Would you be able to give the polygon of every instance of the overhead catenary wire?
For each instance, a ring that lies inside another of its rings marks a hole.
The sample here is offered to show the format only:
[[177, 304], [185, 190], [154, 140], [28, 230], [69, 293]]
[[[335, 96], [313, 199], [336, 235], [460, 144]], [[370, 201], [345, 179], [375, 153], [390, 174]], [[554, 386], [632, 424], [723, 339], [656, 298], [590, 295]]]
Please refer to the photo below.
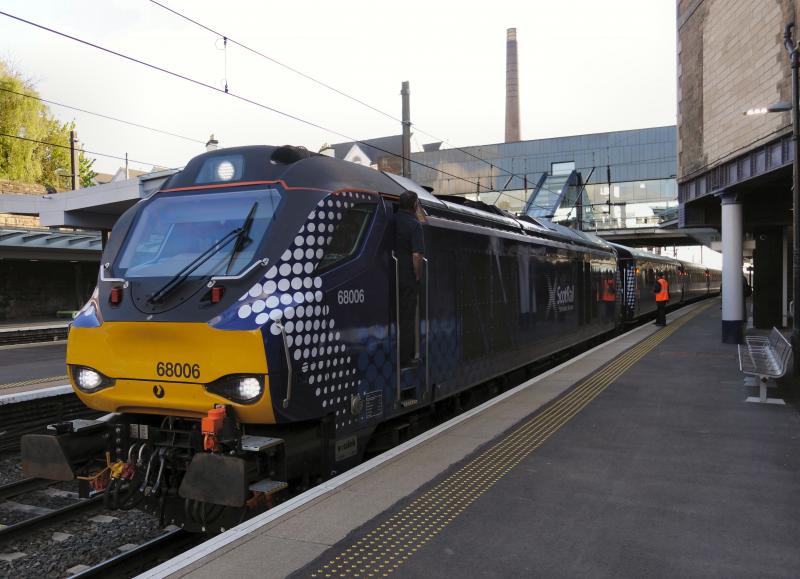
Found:
[[0, 91], [26, 98], [39, 101], [51, 105], [61, 107], [105, 119], [110, 120], [131, 126], [166, 135], [205, 145], [206, 141], [157, 128], [112, 116], [87, 110], [82, 108], [66, 104], [36, 96], [0, 87]]
[[[155, 163], [151, 163], [126, 157], [93, 151], [84, 149], [80, 149], [82, 152], [93, 155], [131, 162], [143, 165], [149, 165], [152, 167], [161, 167], [162, 165]], [[35, 143], [48, 146], [70, 150], [72, 148], [68, 145], [64, 145], [15, 135], [0, 132], [0, 138], [10, 138]]]
[[[276, 108], [239, 94], [219, 88], [205, 82], [145, 61], [49, 27], [0, 10], [1, 15], [50, 33], [135, 63], [190, 83], [227, 96], [296, 121], [306, 125], [341, 137], [358, 144], [370, 147], [382, 152], [402, 158], [402, 156], [378, 146], [360, 140], [341, 132]], [[413, 163], [463, 181], [492, 192], [492, 189], [481, 184], [413, 159], [407, 159]]]
[[309, 75], [266, 54], [258, 50], [248, 46], [180, 12], [162, 3], [155, 0], [149, 0], [154, 4], [171, 13], [241, 48], [311, 81], [346, 98], [366, 107], [388, 118], [397, 122], [402, 122], [400, 119], [334, 87]]
[[[171, 13], [176, 16], [197, 26], [223, 39], [227, 47], [228, 42], [271, 62], [337, 94], [376, 112], [398, 123], [402, 123], [401, 119], [339, 89], [262, 52], [234, 39], [227, 35], [191, 17], [156, 0], [148, 0], [153, 4]], [[429, 137], [446, 144], [459, 151], [479, 161], [496, 167], [508, 175], [522, 179], [524, 177], [507, 170], [454, 144], [443, 138], [422, 129], [416, 123], [414, 126], [416, 131]], [[395, 153], [389, 153], [402, 158], [404, 157]]]

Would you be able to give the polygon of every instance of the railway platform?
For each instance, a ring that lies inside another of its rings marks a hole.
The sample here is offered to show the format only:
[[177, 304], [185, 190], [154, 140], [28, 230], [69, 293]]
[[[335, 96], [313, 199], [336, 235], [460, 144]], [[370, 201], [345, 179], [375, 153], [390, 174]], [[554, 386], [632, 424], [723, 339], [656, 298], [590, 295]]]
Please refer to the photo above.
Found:
[[529, 576], [560, 577], [794, 577], [800, 567], [800, 501], [800, 418], [794, 403], [783, 406], [744, 403], [752, 389], [745, 387], [738, 368], [736, 347], [719, 342], [719, 299], [712, 299], [672, 313], [665, 329], [646, 325], [606, 343], [507, 392], [493, 400], [204, 543], [146, 573], [143, 577], [303, 577], [376, 576], [422, 577]]
[[66, 345], [65, 341], [55, 342], [31, 343], [8, 345], [0, 345], [0, 396], [35, 391], [68, 384], [65, 361], [66, 351]]
[[0, 324], [0, 346], [7, 344], [15, 344], [58, 341], [66, 339], [71, 319], [58, 319], [54, 320], [42, 320], [24, 321]]

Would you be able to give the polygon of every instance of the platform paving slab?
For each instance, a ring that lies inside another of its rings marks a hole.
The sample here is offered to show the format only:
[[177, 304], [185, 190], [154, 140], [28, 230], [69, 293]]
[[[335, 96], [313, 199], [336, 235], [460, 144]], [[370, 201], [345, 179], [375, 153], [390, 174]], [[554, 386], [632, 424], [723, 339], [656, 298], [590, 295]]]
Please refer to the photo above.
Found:
[[[800, 450], [800, 422], [796, 408], [745, 405], [738, 389], [731, 386], [739, 377], [735, 346], [720, 344], [718, 312], [713, 308], [700, 314], [635, 365], [538, 449], [507, 474], [392, 575], [400, 577], [522, 577], [796, 577], [800, 568]], [[376, 525], [376, 520], [331, 550], [333, 554]], [[311, 572], [312, 564], [297, 576]]]

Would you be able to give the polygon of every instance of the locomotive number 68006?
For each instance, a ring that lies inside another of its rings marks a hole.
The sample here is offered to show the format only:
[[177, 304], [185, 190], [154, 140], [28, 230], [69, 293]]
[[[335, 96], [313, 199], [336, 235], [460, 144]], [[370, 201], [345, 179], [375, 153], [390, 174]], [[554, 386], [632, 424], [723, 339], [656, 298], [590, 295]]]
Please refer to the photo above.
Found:
[[337, 300], [339, 305], [346, 305], [364, 303], [365, 299], [365, 289], [352, 289], [350, 290], [339, 290], [337, 294]]
[[177, 362], [167, 362], [159, 361], [156, 366], [156, 374], [161, 377], [189, 378], [198, 379], [200, 378], [200, 369], [199, 364], [195, 363], [194, 364]]

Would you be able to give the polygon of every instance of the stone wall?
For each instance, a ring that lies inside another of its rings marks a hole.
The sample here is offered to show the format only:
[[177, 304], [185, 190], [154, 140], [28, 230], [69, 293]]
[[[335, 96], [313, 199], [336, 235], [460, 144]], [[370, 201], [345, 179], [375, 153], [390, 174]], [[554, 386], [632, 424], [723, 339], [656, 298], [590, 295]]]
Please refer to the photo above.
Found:
[[36, 184], [25, 183], [0, 179], [0, 193], [7, 194], [46, 194], [47, 192], [46, 188], [42, 185]]
[[57, 311], [64, 310], [77, 310], [88, 300], [96, 284], [99, 264], [91, 262], [47, 261], [38, 261], [4, 259], [0, 261], [0, 321], [21, 321], [45, 318], [54, 318]]
[[[43, 185], [24, 183], [0, 179], [0, 194], [16, 194], [43, 195], [48, 193]], [[5, 213], [0, 213], [0, 227], [40, 227], [40, 221], [38, 216], [17, 215]]]
[[24, 228], [37, 227], [41, 226], [38, 216], [17, 215], [6, 213], [0, 213], [0, 227], [9, 227], [13, 228], [20, 227]]
[[764, 107], [777, 102], [790, 100], [791, 90], [789, 60], [782, 41], [784, 25], [791, 20], [797, 21], [795, 0], [678, 0], [678, 118], [679, 180], [743, 153], [791, 129], [789, 112], [744, 117], [743, 112], [751, 108]]

